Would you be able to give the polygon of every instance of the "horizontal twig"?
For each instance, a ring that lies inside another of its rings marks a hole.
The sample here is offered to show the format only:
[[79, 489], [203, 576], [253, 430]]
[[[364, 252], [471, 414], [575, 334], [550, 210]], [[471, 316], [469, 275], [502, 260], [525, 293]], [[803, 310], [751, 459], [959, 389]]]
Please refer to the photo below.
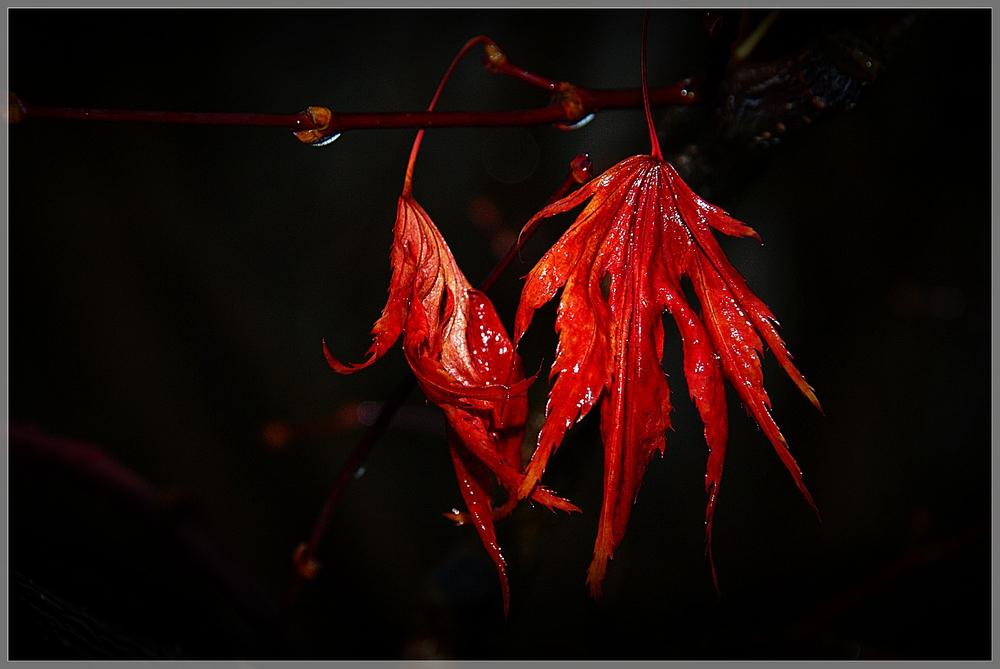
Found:
[[[572, 125], [602, 110], [642, 108], [641, 89], [624, 89], [592, 90], [567, 85], [553, 95], [553, 101], [547, 106], [534, 109], [496, 112], [492, 111], [439, 111], [360, 113], [333, 113], [327, 108], [314, 106], [293, 114], [113, 110], [39, 105], [22, 99], [13, 92], [9, 93], [8, 121], [14, 123], [34, 118], [73, 120], [280, 127], [292, 129], [303, 142], [313, 143], [347, 130], [368, 129], [448, 127], [499, 127], [556, 124]], [[697, 100], [693, 79], [685, 79], [671, 86], [650, 90], [650, 105], [657, 106], [691, 104]]]

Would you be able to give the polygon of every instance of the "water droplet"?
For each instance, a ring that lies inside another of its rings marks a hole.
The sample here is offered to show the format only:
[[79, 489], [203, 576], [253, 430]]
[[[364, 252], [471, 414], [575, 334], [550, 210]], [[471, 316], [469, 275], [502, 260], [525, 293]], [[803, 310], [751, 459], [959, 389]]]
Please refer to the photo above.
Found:
[[596, 116], [593, 112], [573, 124], [559, 123], [553, 125], [558, 129], [567, 131], [571, 131], [579, 129], [587, 125]]
[[336, 134], [323, 138], [317, 141], [310, 144], [310, 146], [317, 147], [321, 147], [326, 146], [332, 143], [338, 139], [341, 135], [341, 133], [336, 133]]

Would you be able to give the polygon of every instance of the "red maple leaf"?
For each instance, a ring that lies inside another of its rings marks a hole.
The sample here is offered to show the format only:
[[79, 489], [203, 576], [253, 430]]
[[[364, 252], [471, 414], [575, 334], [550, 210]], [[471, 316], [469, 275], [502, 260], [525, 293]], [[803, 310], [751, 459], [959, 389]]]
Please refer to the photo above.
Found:
[[[730, 380], [747, 410], [766, 435], [810, 505], [816, 508], [802, 481], [802, 475], [770, 413], [770, 403], [763, 386], [760, 359], [763, 339], [800, 390], [819, 408], [813, 390], [794, 366], [775, 328], [776, 319], [729, 262], [710, 229], [734, 236], [758, 236], [752, 229], [694, 194], [660, 153], [653, 126], [649, 120], [654, 155], [627, 158], [574, 193], [542, 209], [525, 227], [590, 200], [572, 225], [527, 276], [515, 322], [515, 341], [519, 343], [535, 312], [562, 288], [556, 321], [559, 343], [549, 378], [556, 377], [549, 394], [544, 423], [519, 496], [529, 495], [570, 426], [600, 402], [602, 439], [605, 451], [603, 501], [594, 555], [587, 578], [593, 596], [600, 597], [607, 562], [623, 536], [632, 506], [653, 451], [663, 452], [671, 407], [667, 380], [661, 366], [664, 337], [662, 313], [671, 313], [683, 339], [684, 371], [689, 390], [704, 423], [709, 453], [706, 476], [706, 550], [711, 561], [711, 526], [721, 478], [727, 435], [727, 414], [724, 379]], [[701, 308], [700, 313], [686, 299], [680, 280], [689, 277]]]
[[[445, 411], [451, 454], [465, 504], [481, 539], [498, 571], [503, 591], [505, 616], [509, 605], [509, 592], [504, 559], [497, 543], [493, 521], [509, 513], [519, 500], [517, 493], [524, 483], [521, 449], [528, 412], [527, 389], [534, 379], [525, 379], [521, 361], [488, 296], [470, 286], [434, 222], [412, 196], [412, 170], [424, 131], [418, 131], [398, 205], [390, 258], [393, 270], [387, 303], [373, 329], [374, 341], [363, 364], [345, 366], [330, 354], [324, 341], [323, 348], [328, 364], [337, 372], [347, 374], [365, 368], [384, 354], [402, 334], [404, 354], [425, 396]], [[541, 487], [533, 486], [529, 497], [553, 510], [579, 511], [575, 506]], [[507, 503], [494, 509], [491, 473], [508, 493]], [[442, 86], [456, 63], [470, 47], [485, 40], [477, 37], [465, 45], [442, 80]], [[463, 514], [445, 514], [462, 523]], [[440, 86], [430, 109], [440, 93]]]

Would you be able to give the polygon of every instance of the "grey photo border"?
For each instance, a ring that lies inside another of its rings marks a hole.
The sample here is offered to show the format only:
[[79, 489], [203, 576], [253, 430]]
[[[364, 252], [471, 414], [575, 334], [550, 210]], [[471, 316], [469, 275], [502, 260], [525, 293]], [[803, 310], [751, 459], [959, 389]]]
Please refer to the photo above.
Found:
[[[34, 0], [7, 5], [3, 18], [4, 90], [9, 90], [8, 49], [9, 10], [24, 8], [78, 8], [243, 9], [250, 8], [305, 9], [328, 8], [332, 11], [348, 8], [411, 9], [415, 8], [568, 9], [628, 8], [689, 9], [707, 5], [704, 3], [651, 0], [647, 3], [628, 0], [613, 2], [593, 0], [550, 0], [538, 4], [515, 0], [495, 0], [476, 4], [460, 0], [426, 3], [371, 0], [364, 4], [339, 0], [299, 0], [293, 4], [248, 1], [216, 2], [203, 5], [190, 2], [168, 2], [144, 3], [127, 1], [100, 3]], [[489, 668], [512, 666], [531, 668], [547, 667], [592, 669], [626, 665], [630, 667], [755, 665], [820, 666], [859, 665], [858, 661], [805, 661], [783, 662], [765, 661], [499, 661], [268, 661], [246, 660], [220, 661], [120, 661], [116, 662], [16, 661], [5, 660], [10, 666], [59, 667], [83, 664], [129, 667], [223, 667], [237, 669], [265, 669], [294, 666], [369, 667], [376, 669], [405, 666]], [[9, 253], [7, 220], [8, 204], [8, 124], [3, 135], [4, 165], [3, 191], [5, 203], [0, 255], [2, 265], [4, 326], [2, 332], [3, 355], [0, 364], [3, 380], [3, 422], [7, 424], [9, 402], [8, 369], [9, 351], [8, 327]], [[772, 2], [727, 2], [709, 3], [715, 8], [787, 8], [838, 9], [863, 7], [855, 3], [827, 3], [817, 6], [778, 0]], [[866, 8], [896, 8], [951, 9], [994, 8], [993, 2], [967, 2], [954, 5], [919, 0], [914, 2], [883, 2]], [[9, 539], [7, 518], [9, 506], [8, 491], [8, 437], [6, 429], [2, 436], [4, 451], [3, 476], [0, 480], [4, 510], [2, 520], [5, 539], [4, 564], [6, 574]], [[995, 103], [991, 138], [992, 172], [995, 193], [997, 180]], [[998, 390], [997, 375], [1000, 347], [994, 338], [992, 370], [994, 399]], [[8, 606], [4, 606], [2, 636], [5, 658], [9, 657], [8, 634]], [[995, 101], [997, 55], [994, 48], [990, 88]], [[924, 666], [952, 666], [953, 662], [930, 661], [918, 663]], [[990, 15], [993, 35], [997, 34], [998, 13], [994, 11]], [[997, 582], [995, 565], [990, 586], [995, 603]], [[965, 665], [993, 665], [991, 661], [961, 662]], [[5, 602], [9, 600], [9, 579], [4, 580]], [[996, 259], [997, 240], [994, 234], [991, 252]], [[990, 546], [996, 550], [996, 524]], [[881, 664], [873, 661], [860, 661], [861, 666]], [[992, 477], [996, 480], [997, 464], [994, 460]], [[995, 209], [992, 229], [997, 227]], [[993, 496], [992, 503], [995, 518], [996, 500]], [[994, 275], [991, 282], [997, 288], [997, 281]], [[991, 192], [991, 208], [994, 200]]]

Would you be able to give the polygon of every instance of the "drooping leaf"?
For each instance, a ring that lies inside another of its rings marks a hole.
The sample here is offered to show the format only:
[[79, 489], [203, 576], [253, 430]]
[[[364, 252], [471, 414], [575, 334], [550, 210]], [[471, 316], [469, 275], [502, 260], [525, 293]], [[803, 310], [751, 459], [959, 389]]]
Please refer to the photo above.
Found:
[[[601, 407], [601, 432], [605, 451], [604, 494], [594, 557], [587, 576], [592, 594], [599, 598], [608, 560], [623, 536], [632, 505], [654, 450], [663, 453], [671, 409], [668, 386], [662, 367], [663, 311], [671, 313], [683, 339], [684, 371], [690, 393], [703, 420], [709, 452], [706, 475], [706, 548], [710, 557], [712, 520], [721, 478], [727, 435], [727, 412], [723, 379], [730, 380], [747, 410], [762, 429], [808, 502], [815, 509], [798, 467], [772, 417], [759, 363], [764, 341], [802, 392], [819, 408], [814, 392], [794, 366], [777, 332], [775, 318], [727, 260], [710, 228], [735, 236], [757, 236], [752, 229], [695, 195], [659, 155], [629, 157], [569, 196], [544, 208], [527, 225], [588, 202], [576, 221], [528, 274], [515, 322], [515, 343], [520, 341], [536, 310], [562, 290], [555, 323], [560, 340], [549, 378], [555, 377], [548, 399], [545, 423], [518, 495], [528, 497], [569, 428], [599, 403]], [[680, 284], [684, 276], [689, 277], [702, 310], [689, 304]]]
[[[525, 379], [521, 361], [489, 298], [468, 283], [436, 225], [412, 195], [412, 176], [424, 130], [417, 131], [398, 204], [390, 260], [393, 268], [388, 301], [372, 331], [374, 340], [364, 364], [343, 365], [322, 345], [328, 364], [337, 372], [348, 374], [365, 368], [384, 354], [402, 334], [404, 354], [425, 396], [445, 412], [450, 452], [464, 501], [481, 540], [498, 571], [502, 589], [505, 617], [509, 609], [509, 589], [504, 559], [496, 540], [493, 521], [510, 513], [522, 497], [517, 494], [524, 482], [521, 448], [528, 414], [527, 390], [535, 378]], [[455, 57], [442, 79], [428, 109], [433, 110], [443, 87], [459, 60], [476, 44], [483, 44], [490, 55], [500, 49], [485, 35], [469, 40]], [[552, 510], [579, 511], [577, 507], [540, 486], [533, 486], [527, 496]], [[503, 506], [495, 507], [491, 494], [491, 473], [508, 496]], [[458, 511], [444, 515], [463, 524], [464, 516]]]
[[[405, 356], [427, 398], [444, 410], [448, 426], [450, 448], [462, 494], [482, 541], [498, 569], [504, 594], [505, 612], [508, 606], [508, 588], [503, 559], [496, 541], [492, 520], [509, 512], [518, 499], [517, 492], [524, 482], [521, 449], [528, 412], [527, 389], [534, 379], [525, 379], [521, 362], [488, 297], [470, 286], [435, 224], [411, 195], [405, 194], [399, 198], [391, 257], [393, 269], [388, 301], [372, 331], [375, 338], [364, 363], [348, 366], [335, 359], [324, 344], [324, 356], [335, 371], [347, 374], [363, 369], [383, 355], [402, 336]], [[529, 497], [551, 509], [578, 510], [575, 506], [541, 487], [533, 487]], [[508, 503], [495, 509], [491, 494], [490, 472], [508, 493]]]

